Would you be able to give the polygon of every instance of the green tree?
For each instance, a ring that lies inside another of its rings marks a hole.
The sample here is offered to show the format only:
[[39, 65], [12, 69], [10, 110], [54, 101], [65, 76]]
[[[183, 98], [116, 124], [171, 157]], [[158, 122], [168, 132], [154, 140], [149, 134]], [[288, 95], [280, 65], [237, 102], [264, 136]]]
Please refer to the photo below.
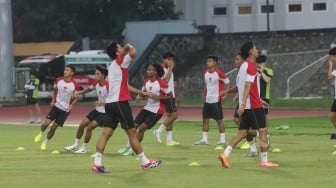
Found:
[[20, 42], [26, 41], [69, 40], [75, 40], [82, 37], [88, 37], [97, 39], [108, 38], [115, 38], [120, 36], [123, 30], [126, 21], [164, 20], [171, 19], [178, 19], [181, 13], [175, 12], [175, 6], [173, 0], [122, 0], [118, 1], [114, 0], [12, 0], [14, 36], [14, 40]]

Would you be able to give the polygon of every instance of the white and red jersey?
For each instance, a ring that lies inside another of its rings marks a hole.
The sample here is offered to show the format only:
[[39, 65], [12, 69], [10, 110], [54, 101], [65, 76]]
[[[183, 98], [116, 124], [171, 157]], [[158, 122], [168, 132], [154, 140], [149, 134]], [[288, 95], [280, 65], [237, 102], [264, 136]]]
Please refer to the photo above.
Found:
[[205, 90], [206, 88], [205, 101], [207, 103], [216, 103], [220, 101], [221, 101], [220, 91], [224, 90], [224, 85], [230, 83], [230, 81], [228, 77], [222, 71], [217, 68], [212, 72], [208, 71], [210, 70], [205, 70], [204, 72]]
[[334, 76], [334, 85], [335, 87], [334, 86], [335, 92], [335, 100], [336, 98], [336, 69], [334, 69], [331, 74]]
[[[172, 94], [172, 98], [175, 98], [175, 94], [174, 79], [174, 74], [172, 71], [170, 78], [167, 83], [168, 83], [169, 89], [170, 90]], [[163, 65], [162, 66], [162, 67], [164, 71], [163, 79], [165, 76], [166, 76], [169, 70], [169, 68]]]
[[54, 83], [54, 89], [56, 89], [55, 102], [55, 106], [60, 109], [64, 111], [69, 112], [69, 107], [73, 99], [72, 100], [72, 95], [75, 91], [79, 91], [79, 86], [77, 82], [73, 80], [66, 82], [64, 79], [64, 77], [60, 77], [56, 79]]
[[106, 99], [106, 103], [109, 103], [121, 101], [127, 101], [131, 99], [131, 97], [130, 93], [128, 89], [128, 68], [130, 63], [132, 59], [128, 53], [126, 55], [116, 59], [114, 59], [108, 69], [108, 74], [109, 90], [108, 95]]
[[[108, 81], [104, 81], [104, 83], [102, 85], [96, 81], [89, 87], [92, 91], [93, 90], [95, 89], [97, 93], [98, 98], [98, 102], [100, 102], [105, 103], [107, 96], [109, 88], [109, 84]], [[96, 110], [101, 113], [105, 113], [105, 107], [103, 106], [96, 106]]]
[[[167, 83], [161, 79], [159, 78], [155, 80], [154, 81], [149, 78], [148, 78], [144, 80], [142, 88], [142, 91], [146, 92], [151, 93], [157, 96], [164, 96], [169, 93], [171, 92]], [[146, 106], [145, 104], [144, 109], [152, 112], [158, 114], [164, 114], [165, 112], [165, 104], [164, 100], [155, 100], [151, 98], [148, 98], [147, 101]]]
[[240, 66], [238, 74], [236, 80], [238, 90], [239, 98], [239, 104], [242, 104], [243, 94], [245, 86], [245, 83], [248, 82], [252, 83], [247, 99], [245, 109], [251, 109], [262, 108], [262, 104], [259, 93], [257, 72], [257, 68], [254, 62], [246, 61]]

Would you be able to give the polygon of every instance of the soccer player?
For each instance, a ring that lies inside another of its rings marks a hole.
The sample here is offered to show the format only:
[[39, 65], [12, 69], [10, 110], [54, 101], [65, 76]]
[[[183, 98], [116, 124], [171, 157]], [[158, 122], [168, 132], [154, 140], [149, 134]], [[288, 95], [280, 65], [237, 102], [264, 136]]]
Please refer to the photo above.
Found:
[[[92, 132], [98, 125], [102, 125], [105, 114], [105, 101], [107, 96], [109, 85], [108, 81], [105, 79], [108, 74], [108, 72], [106, 68], [98, 64], [95, 71], [95, 82], [89, 87], [81, 91], [75, 93], [77, 96], [96, 90], [98, 98], [98, 101], [95, 102], [95, 109], [88, 113], [84, 119], [81, 122], [78, 128], [75, 140], [73, 145], [67, 146], [66, 145], [65, 150], [70, 151], [74, 150], [77, 154], [86, 153], [87, 146], [91, 138]], [[82, 137], [86, 127], [85, 139], [83, 144], [79, 149], [80, 140]]]
[[78, 84], [72, 78], [75, 73], [75, 67], [67, 65], [64, 70], [64, 77], [60, 77], [55, 79], [53, 93], [51, 104], [51, 109], [48, 114], [44, 121], [41, 125], [40, 129], [41, 129], [40, 133], [35, 137], [34, 141], [39, 142], [42, 138], [44, 132], [51, 123], [52, 123], [51, 127], [48, 133], [46, 138], [41, 145], [41, 150], [46, 150], [48, 141], [53, 137], [58, 127], [62, 127], [64, 123], [67, 118], [69, 113], [73, 107], [73, 105], [77, 102], [77, 98], [73, 98], [74, 93], [79, 90]]
[[[137, 137], [140, 143], [143, 140], [145, 131], [152, 128], [159, 120], [165, 112], [165, 100], [171, 99], [171, 93], [168, 87], [167, 83], [160, 79], [164, 73], [163, 68], [158, 63], [149, 65], [146, 73], [148, 77], [143, 81], [142, 91], [151, 94], [147, 98], [147, 102], [143, 109], [139, 112], [135, 119], [135, 124], [137, 131]], [[119, 153], [125, 156], [134, 155], [134, 153], [128, 142], [125, 148], [118, 150]], [[142, 98], [139, 94], [137, 97], [137, 102]]]
[[[30, 78], [24, 86], [24, 87], [26, 90], [26, 99], [28, 107], [30, 118], [28, 122], [29, 124], [33, 124], [34, 123], [39, 124], [42, 122], [41, 113], [40, 107], [38, 103], [38, 93], [40, 81], [39, 80], [37, 77], [37, 72], [35, 71], [31, 71], [30, 76]], [[36, 121], [35, 118], [35, 114], [36, 116]]]
[[264, 108], [266, 119], [266, 123], [267, 129], [269, 126], [269, 121], [267, 115], [268, 117], [270, 102], [270, 96], [271, 80], [273, 76], [273, 70], [267, 67], [266, 66], [266, 61], [267, 59], [265, 55], [260, 55], [256, 60], [258, 71], [260, 79], [259, 85], [260, 89], [260, 97], [263, 101], [264, 105], [265, 108]]
[[204, 72], [204, 86], [203, 95], [204, 99], [203, 112], [203, 118], [202, 139], [194, 144], [199, 145], [204, 145], [208, 144], [208, 140], [209, 124], [210, 118], [213, 118], [217, 123], [220, 135], [219, 142], [218, 140], [217, 145], [225, 145], [225, 128], [223, 123], [223, 119], [222, 100], [225, 99], [226, 95], [221, 95], [221, 91], [225, 88], [230, 88], [230, 81], [228, 77], [222, 71], [217, 68], [218, 61], [218, 57], [214, 55], [209, 55], [207, 58], [207, 68]]
[[257, 79], [257, 68], [255, 64], [256, 59], [258, 56], [258, 51], [255, 44], [251, 42], [246, 42], [241, 48], [241, 54], [245, 61], [241, 66], [238, 73], [237, 78], [237, 86], [239, 98], [239, 107], [237, 111], [240, 117], [239, 131], [231, 140], [229, 145], [225, 148], [224, 152], [219, 154], [218, 158], [223, 166], [230, 169], [229, 156], [234, 147], [244, 138], [248, 135], [248, 129], [257, 129], [259, 132], [259, 142], [261, 153], [261, 158], [260, 167], [278, 167], [279, 165], [268, 160], [268, 155], [267, 148], [268, 150], [267, 137], [267, 129], [265, 120], [265, 116], [261, 100], [259, 95]]
[[128, 44], [124, 47], [119, 43], [113, 42], [106, 48], [106, 52], [112, 60], [112, 61], [108, 69], [108, 80], [110, 85], [108, 95], [105, 102], [105, 110], [106, 112], [103, 125], [104, 127], [96, 146], [96, 152], [94, 162], [92, 166], [92, 170], [98, 173], [107, 173], [111, 172], [105, 169], [102, 163], [103, 153], [108, 141], [113, 134], [119, 123], [128, 136], [131, 147], [138, 156], [142, 165], [142, 169], [145, 170], [159, 166], [161, 164], [161, 160], [149, 160], [144, 153], [141, 145], [137, 137], [137, 132], [135, 127], [131, 108], [128, 101], [132, 98], [131, 97], [129, 90], [140, 95], [145, 95], [142, 91], [128, 86], [128, 68], [131, 61], [136, 55], [136, 49], [132, 45]]
[[[335, 95], [336, 93], [336, 70], [334, 65], [336, 62], [336, 47], [334, 47], [329, 50], [330, 59], [329, 60], [328, 78], [329, 80], [333, 80], [334, 81], [335, 89]], [[329, 115], [329, 118], [335, 129], [336, 129], [336, 96], [332, 104]], [[332, 138], [336, 138], [336, 134], [332, 134], [331, 137]], [[333, 146], [336, 147], [336, 145]]]
[[[255, 143], [253, 139], [256, 135], [258, 133], [254, 130], [250, 129], [249, 128], [247, 137], [248, 141], [246, 140], [241, 144], [240, 149], [250, 149], [250, 152], [245, 155], [247, 157], [254, 157], [258, 155], [258, 152]], [[237, 111], [239, 107], [238, 98], [240, 96], [236, 95], [235, 96], [233, 100], [233, 101], [237, 103], [237, 104], [234, 111], [234, 121], [238, 127], [239, 129], [240, 118], [238, 113], [237, 112]], [[239, 69], [242, 64], [245, 60], [243, 58], [240, 53], [236, 55], [235, 62], [235, 67]], [[238, 90], [237, 86], [236, 86], [224, 91], [224, 93], [237, 93], [238, 91]]]
[[[238, 127], [239, 125], [239, 116], [237, 112], [238, 107], [239, 109], [238, 99], [238, 95], [235, 95], [232, 102], [237, 103], [237, 104], [234, 111], [233, 120]], [[234, 63], [235, 67], [239, 70], [239, 69], [241, 65], [245, 60], [242, 57], [240, 53], [238, 53], [235, 58], [235, 62]], [[233, 90], [232, 88], [232, 91], [237, 92], [236, 85]]]
[[[273, 70], [267, 67], [266, 66], [266, 61], [267, 59], [265, 55], [259, 55], [256, 60], [258, 73], [259, 85], [259, 91], [260, 97], [262, 100], [266, 121], [266, 127], [268, 131], [269, 125], [269, 121], [268, 116], [269, 112], [270, 100], [270, 88], [271, 80], [273, 76]], [[244, 156], [250, 157], [253, 157], [257, 155], [257, 151], [255, 148], [255, 142], [253, 137], [248, 137], [248, 142], [250, 150], [251, 151]], [[268, 147], [270, 147], [270, 134], [267, 134], [267, 137]]]
[[175, 99], [176, 95], [175, 93], [174, 76], [173, 71], [175, 63], [174, 60], [175, 55], [170, 51], [168, 51], [162, 54], [162, 64], [164, 71], [164, 75], [162, 79], [166, 82], [168, 83], [169, 89], [172, 93], [172, 97], [171, 99], [166, 101], [166, 106], [165, 104], [166, 112], [166, 118], [159, 128], [153, 131], [153, 133], [157, 140], [157, 142], [162, 143], [161, 139], [161, 135], [164, 130], [168, 131], [167, 132], [166, 142], [167, 146], [172, 146], [180, 144], [179, 142], [173, 140], [173, 125], [174, 121], [178, 118], [176, 103]]

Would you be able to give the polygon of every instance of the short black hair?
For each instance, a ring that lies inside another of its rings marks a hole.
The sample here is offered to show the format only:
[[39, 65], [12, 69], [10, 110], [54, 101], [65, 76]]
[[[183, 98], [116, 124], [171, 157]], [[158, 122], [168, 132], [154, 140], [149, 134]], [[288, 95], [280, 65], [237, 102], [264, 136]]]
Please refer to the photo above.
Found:
[[260, 64], [261, 63], [266, 63], [266, 61], [267, 59], [265, 55], [259, 55], [256, 60], [256, 63]]
[[218, 56], [214, 55], [209, 55], [208, 54], [207, 59], [213, 59], [217, 64], [218, 62], [218, 58], [219, 60]]
[[254, 46], [256, 44], [250, 41], [248, 42], [247, 42], [244, 44], [243, 45], [241, 48], [241, 51], [240, 52], [243, 58], [245, 59], [249, 56], [249, 52]]
[[157, 73], [157, 76], [161, 78], [164, 74], [164, 71], [161, 65], [157, 64], [149, 64], [152, 65]]
[[108, 72], [108, 71], [105, 67], [101, 65], [97, 65], [96, 67], [96, 71], [97, 70], [103, 74], [105, 78], [106, 76], [107, 78]]
[[30, 75], [34, 75], [36, 78], [38, 75], [38, 74], [36, 70], [31, 70], [30, 73]]
[[73, 73], [75, 73], [75, 67], [71, 65], [66, 65], [68, 66], [64, 66], [70, 68]]
[[329, 50], [329, 55], [336, 55], [336, 47], [332, 48]]
[[117, 46], [119, 43], [115, 41], [113, 41], [105, 50], [105, 51], [112, 60], [114, 60], [116, 58]]
[[175, 57], [174, 53], [170, 51], [167, 51], [163, 53], [162, 56], [163, 59], [170, 58], [174, 58]]

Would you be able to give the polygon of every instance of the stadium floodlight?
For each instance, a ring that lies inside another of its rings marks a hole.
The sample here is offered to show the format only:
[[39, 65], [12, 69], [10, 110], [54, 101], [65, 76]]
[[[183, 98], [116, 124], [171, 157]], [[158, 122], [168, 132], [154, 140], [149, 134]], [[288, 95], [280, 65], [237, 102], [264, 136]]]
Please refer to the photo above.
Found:
[[336, 43], [331, 43], [330, 45], [330, 49], [336, 47]]
[[266, 49], [262, 49], [260, 53], [262, 54], [260, 55], [265, 55], [266, 56], [268, 52], [267, 51]]

